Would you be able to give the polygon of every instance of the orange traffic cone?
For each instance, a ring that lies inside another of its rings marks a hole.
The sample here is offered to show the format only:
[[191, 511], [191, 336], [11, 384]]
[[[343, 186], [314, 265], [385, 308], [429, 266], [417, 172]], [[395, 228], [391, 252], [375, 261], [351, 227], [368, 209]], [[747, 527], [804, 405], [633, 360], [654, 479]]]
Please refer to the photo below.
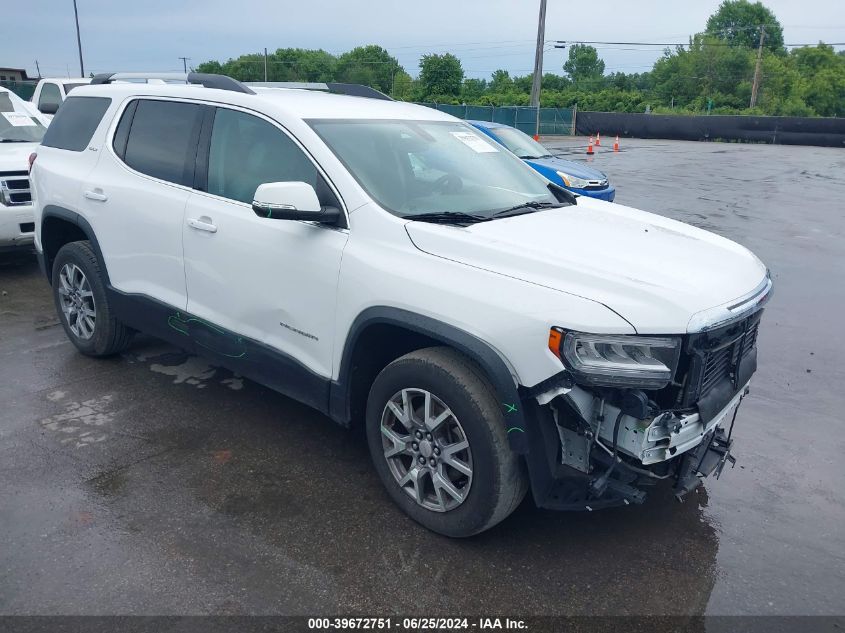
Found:
[[538, 134], [534, 134], [533, 136], [533, 140], [538, 141], [539, 141], [539, 136]]
[[619, 136], [617, 135], [613, 146], [613, 150], [614, 152], [618, 152], [619, 150]]
[[600, 138], [600, 133], [597, 133], [596, 136], [596, 140], [595, 144], [596, 146], [600, 146], [601, 145]]
[[589, 139], [589, 143], [587, 149], [587, 154], [590, 155], [594, 154], [593, 146], [594, 142], [592, 135]]

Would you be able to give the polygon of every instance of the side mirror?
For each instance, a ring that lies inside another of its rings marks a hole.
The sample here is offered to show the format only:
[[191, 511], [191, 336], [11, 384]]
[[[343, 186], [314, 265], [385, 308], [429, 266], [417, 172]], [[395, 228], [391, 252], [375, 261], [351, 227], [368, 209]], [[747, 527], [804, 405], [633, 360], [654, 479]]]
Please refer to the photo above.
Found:
[[60, 104], [58, 103], [46, 103], [38, 105], [38, 109], [42, 114], [54, 115], [58, 111]]
[[301, 220], [332, 224], [337, 222], [340, 216], [340, 210], [334, 207], [321, 207], [315, 190], [310, 184], [302, 182], [274, 182], [259, 185], [255, 193], [252, 208], [258, 217], [283, 220]]

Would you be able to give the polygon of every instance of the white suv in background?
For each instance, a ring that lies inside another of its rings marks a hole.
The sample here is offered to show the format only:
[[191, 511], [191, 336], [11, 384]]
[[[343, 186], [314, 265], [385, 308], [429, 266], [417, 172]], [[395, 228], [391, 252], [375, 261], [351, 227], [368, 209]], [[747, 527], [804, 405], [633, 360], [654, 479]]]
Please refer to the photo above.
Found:
[[34, 222], [29, 177], [29, 158], [35, 151], [45, 132], [48, 122], [33, 106], [5, 88], [0, 87], [0, 253], [11, 251], [32, 250], [34, 235]]
[[576, 196], [554, 185], [464, 122], [427, 107], [318, 90], [250, 87], [223, 76], [189, 74], [175, 83], [129, 83], [137, 76], [101, 76], [73, 91], [50, 125], [32, 169], [36, 198], [37, 249], [68, 338], [85, 354], [102, 357], [125, 349], [135, 329], [161, 337], [316, 408], [343, 425], [364, 423], [375, 468], [392, 498], [407, 514], [430, 529], [452, 536], [473, 535], [503, 520], [530, 488], [537, 505], [564, 510], [588, 510], [644, 501], [643, 487], [657, 479], [671, 479], [680, 498], [732, 459], [730, 429], [757, 363], [756, 334], [772, 286], [765, 266], [746, 249], [722, 237], [647, 212]]

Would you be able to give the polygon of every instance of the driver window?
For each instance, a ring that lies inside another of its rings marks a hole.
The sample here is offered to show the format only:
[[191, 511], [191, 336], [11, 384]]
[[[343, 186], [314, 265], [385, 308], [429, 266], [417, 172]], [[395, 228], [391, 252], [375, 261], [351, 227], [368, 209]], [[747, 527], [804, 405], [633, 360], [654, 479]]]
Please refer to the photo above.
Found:
[[248, 204], [252, 202], [257, 187], [262, 183], [302, 181], [314, 186], [322, 205], [336, 204], [326, 199], [328, 190], [311, 161], [287, 135], [263, 119], [237, 111], [218, 108], [215, 114], [210, 144], [207, 191], [212, 194]]

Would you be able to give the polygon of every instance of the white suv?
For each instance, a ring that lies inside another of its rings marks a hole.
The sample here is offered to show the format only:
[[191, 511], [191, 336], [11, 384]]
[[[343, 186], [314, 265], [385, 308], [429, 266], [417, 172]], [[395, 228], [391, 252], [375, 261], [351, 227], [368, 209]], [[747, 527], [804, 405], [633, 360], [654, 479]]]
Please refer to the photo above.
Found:
[[569, 194], [457, 118], [417, 105], [315, 90], [247, 86], [225, 77], [191, 74], [174, 83], [111, 83], [134, 77], [102, 76], [72, 92], [50, 125], [32, 169], [36, 198], [36, 243], [65, 331], [81, 352], [95, 357], [124, 350], [134, 329], [152, 333], [307, 404], [344, 425], [364, 423], [375, 467], [390, 496], [408, 515], [432, 530], [455, 537], [476, 534], [507, 517], [530, 487], [535, 503], [551, 509], [585, 510], [644, 501], [643, 485], [670, 478], [680, 498], [732, 459], [729, 429], [756, 365], [756, 334], [771, 283], [765, 266], [746, 249], [722, 237], [649, 213]]

